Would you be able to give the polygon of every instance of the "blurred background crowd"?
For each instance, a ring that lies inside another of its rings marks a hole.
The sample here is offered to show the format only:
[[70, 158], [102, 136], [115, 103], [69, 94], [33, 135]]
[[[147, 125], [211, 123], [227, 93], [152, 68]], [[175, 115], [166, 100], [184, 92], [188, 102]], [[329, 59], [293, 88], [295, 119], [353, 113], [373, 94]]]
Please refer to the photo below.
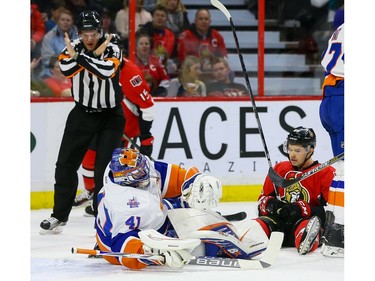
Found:
[[[207, 1], [177, 0], [136, 0], [135, 27], [136, 31], [135, 48], [135, 62], [143, 72], [154, 97], [215, 96], [241, 97], [248, 94], [230, 26], [223, 15]], [[328, 38], [334, 29], [344, 21], [344, 0], [265, 0], [265, 95], [319, 95], [323, 74], [320, 59]], [[31, 30], [30, 66], [31, 70], [31, 95], [46, 97], [69, 97], [71, 84], [61, 72], [58, 63], [58, 56], [65, 46], [63, 33], [68, 32], [70, 39], [77, 38], [76, 18], [83, 10], [96, 10], [102, 16], [103, 32], [116, 34], [124, 56], [129, 58], [129, 0], [31, 0], [30, 26]], [[231, 12], [238, 34], [241, 51], [244, 57], [249, 77], [254, 80], [253, 91], [257, 95], [257, 36], [258, 0], [222, 1]]]

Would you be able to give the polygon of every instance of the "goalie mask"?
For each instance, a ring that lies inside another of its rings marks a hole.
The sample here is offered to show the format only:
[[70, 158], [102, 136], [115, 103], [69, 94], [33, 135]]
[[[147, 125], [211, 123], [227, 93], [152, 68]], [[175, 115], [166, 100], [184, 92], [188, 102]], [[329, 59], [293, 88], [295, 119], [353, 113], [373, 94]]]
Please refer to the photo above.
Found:
[[133, 149], [125, 148], [116, 148], [113, 153], [111, 161], [109, 167], [111, 169], [113, 177], [113, 181], [117, 184], [124, 186], [130, 186], [138, 188], [144, 188], [148, 186], [149, 182], [150, 166], [149, 161], [146, 156]]

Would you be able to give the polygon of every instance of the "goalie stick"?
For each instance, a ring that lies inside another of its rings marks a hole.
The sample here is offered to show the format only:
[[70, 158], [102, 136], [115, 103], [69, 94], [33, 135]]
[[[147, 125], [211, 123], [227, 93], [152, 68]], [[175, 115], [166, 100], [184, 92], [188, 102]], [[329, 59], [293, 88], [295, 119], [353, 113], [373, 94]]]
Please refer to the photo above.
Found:
[[286, 188], [315, 174], [319, 172], [340, 160], [340, 159], [344, 158], [344, 152], [342, 152], [342, 153], [323, 163], [304, 173], [299, 177], [295, 179], [289, 180], [287, 180], [278, 175], [275, 171], [270, 171], [268, 175], [272, 181], [275, 185], [282, 188]]
[[[250, 94], [250, 98], [257, 123], [259, 132], [262, 142], [264, 150], [265, 155], [267, 159], [269, 167], [268, 175], [272, 174], [272, 179], [270, 175], [271, 180], [274, 179], [278, 181], [284, 180], [283, 178], [277, 174], [273, 167], [266, 142], [259, 116], [255, 102], [254, 95], [252, 90], [247, 72], [242, 54], [240, 48], [233, 20], [231, 15], [227, 9], [220, 1], [216, 0], [211, 0], [211, 4], [218, 9], [225, 15], [229, 22], [231, 26], [232, 31], [236, 46], [237, 51], [240, 61], [242, 69], [245, 79], [248, 90]], [[279, 199], [279, 195], [275, 187], [275, 193]]]
[[[271, 267], [275, 262], [280, 251], [284, 236], [283, 232], [272, 232], [268, 244], [267, 249], [263, 253], [261, 259], [254, 259], [246, 260], [248, 259], [224, 258], [202, 256], [194, 257], [186, 264], [192, 265], [234, 268], [248, 269], [250, 270], [257, 269], [265, 269]], [[110, 252], [88, 249], [76, 248], [72, 247], [71, 252], [74, 254], [99, 255], [106, 256], [110, 256], [130, 258], [137, 258], [146, 259], [152, 261], [157, 264], [164, 265], [165, 261], [163, 255], [151, 255], [139, 254], [116, 252]]]

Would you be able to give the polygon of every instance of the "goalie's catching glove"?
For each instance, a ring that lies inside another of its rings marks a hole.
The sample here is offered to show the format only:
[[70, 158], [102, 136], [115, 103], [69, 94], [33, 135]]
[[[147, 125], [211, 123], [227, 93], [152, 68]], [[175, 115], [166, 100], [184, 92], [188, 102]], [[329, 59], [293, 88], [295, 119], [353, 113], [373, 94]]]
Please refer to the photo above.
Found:
[[211, 209], [217, 206], [222, 195], [222, 186], [220, 181], [214, 177], [202, 173], [198, 173], [193, 176], [185, 181], [181, 187], [182, 191], [182, 201], [186, 203], [189, 207], [198, 209], [199, 210]]

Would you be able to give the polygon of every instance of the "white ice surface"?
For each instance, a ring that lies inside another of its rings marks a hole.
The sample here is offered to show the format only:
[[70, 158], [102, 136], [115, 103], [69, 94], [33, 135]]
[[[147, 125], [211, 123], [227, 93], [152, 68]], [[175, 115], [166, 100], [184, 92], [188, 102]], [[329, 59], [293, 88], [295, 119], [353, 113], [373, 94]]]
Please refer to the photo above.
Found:
[[[30, 257], [31, 281], [63, 281], [88, 280], [93, 281], [98, 280], [103, 281], [107, 280], [114, 281], [120, 280], [163, 281], [169, 280], [180, 281], [241, 280], [257, 280], [298, 281], [327, 280], [331, 281], [344, 280], [344, 259], [323, 257], [318, 250], [301, 257], [294, 248], [282, 248], [276, 263], [270, 268], [263, 270], [246, 270], [187, 265], [181, 270], [174, 270], [167, 267], [149, 267], [140, 271], [131, 271], [122, 266], [111, 265], [103, 259], [90, 259], [85, 255], [75, 255], [70, 252], [72, 247], [91, 248], [95, 245], [95, 234], [93, 218], [83, 216], [84, 208], [77, 208], [72, 210], [69, 220], [62, 233], [54, 235], [39, 235], [39, 225], [42, 220], [50, 216], [51, 210], [39, 210], [31, 211], [31, 252]], [[255, 204], [251, 202], [242, 203], [220, 203], [217, 209], [224, 215], [246, 210], [248, 216], [255, 217]]]

